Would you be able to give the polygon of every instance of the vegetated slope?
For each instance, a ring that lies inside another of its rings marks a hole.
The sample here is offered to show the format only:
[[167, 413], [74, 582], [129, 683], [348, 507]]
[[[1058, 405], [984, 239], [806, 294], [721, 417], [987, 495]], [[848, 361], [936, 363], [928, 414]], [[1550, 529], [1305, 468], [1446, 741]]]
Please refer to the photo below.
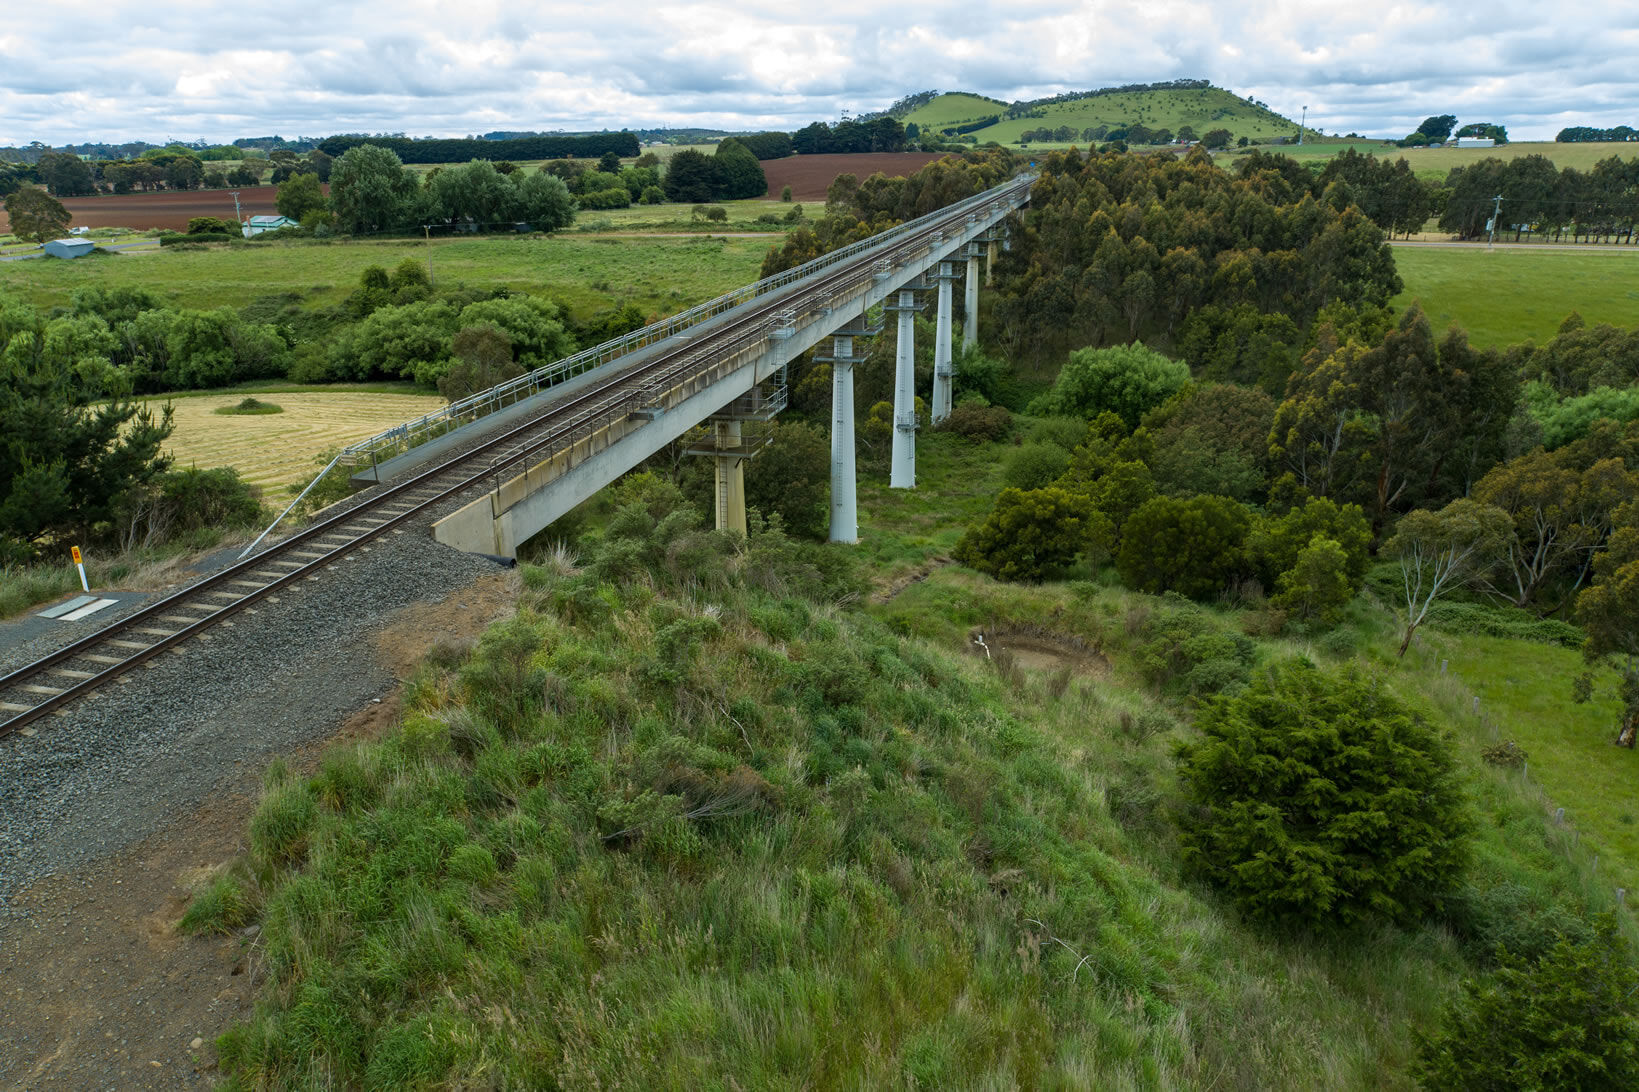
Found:
[[[1199, 135], [1217, 127], [1229, 130], [1234, 137], [1245, 136], [1254, 141], [1296, 135], [1297, 123], [1219, 87], [1122, 92], [1039, 106], [1037, 115], [1003, 120], [972, 133], [981, 143], [990, 140], [1014, 144], [1026, 130], [1069, 126], [1078, 131], [1075, 143], [1086, 144], [1079, 134], [1082, 129], [1141, 121], [1149, 129], [1169, 128], [1175, 132], [1183, 125], [1192, 126]], [[935, 133], [961, 121], [974, 121], [990, 114], [1005, 114], [1007, 105], [973, 95], [942, 95], [909, 114], [904, 121], [917, 123], [922, 129]]]
[[[1174, 719], [1125, 685], [1029, 676], [996, 660], [960, 659], [840, 603], [854, 592], [845, 552], [800, 546], [761, 528], [744, 544], [702, 530], [674, 492], [642, 478], [623, 487], [617, 513], [576, 569], [562, 554], [526, 572], [521, 612], [470, 649], [443, 649], [410, 685], [404, 724], [380, 742], [337, 752], [307, 781], [276, 768], [252, 827], [250, 860], [198, 900], [188, 924], [229, 928], [259, 916], [267, 981], [256, 1019], [221, 1040], [229, 1078], [244, 1085], [433, 1085], [851, 1087], [893, 1085], [1292, 1087], [1405, 1085], [1410, 1025], [1430, 1018], [1462, 962], [1444, 930], [1378, 931], [1304, 943], [1251, 932], [1180, 880], [1167, 818]], [[961, 609], [1053, 620], [1064, 631], [1119, 641], [1123, 592], [1010, 589], [960, 576]], [[1509, 864], [1511, 878], [1562, 883], [1537, 826], [1509, 835], [1538, 857]], [[1497, 820], [1522, 829], [1522, 811], [1491, 788]]]
[[904, 123], [915, 123], [923, 130], [935, 132], [943, 128], [975, 121], [1004, 112], [1009, 104], [1004, 101], [976, 94], [953, 92], [939, 95], [930, 101], [921, 105], [900, 120]]

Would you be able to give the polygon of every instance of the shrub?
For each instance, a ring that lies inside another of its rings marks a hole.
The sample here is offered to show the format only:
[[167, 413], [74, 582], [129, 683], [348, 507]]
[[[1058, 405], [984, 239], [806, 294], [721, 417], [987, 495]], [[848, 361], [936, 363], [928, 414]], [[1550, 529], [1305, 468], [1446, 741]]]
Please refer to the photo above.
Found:
[[1551, 1089], [1627, 1089], [1639, 1086], [1639, 975], [1612, 918], [1607, 914], [1597, 922], [1592, 936], [1578, 939], [1563, 936], [1540, 957], [1531, 961], [1504, 951], [1500, 969], [1490, 978], [1464, 980], [1462, 996], [1445, 1007], [1438, 1029], [1430, 1036], [1414, 1029], [1419, 1056], [1412, 1072], [1429, 1089], [1518, 1088]]
[[1105, 410], [1117, 414], [1129, 429], [1136, 428], [1144, 414], [1165, 402], [1189, 380], [1188, 366], [1138, 344], [1101, 349], [1083, 349], [1071, 354], [1051, 390], [1031, 404], [1030, 412], [1042, 415], [1075, 415], [1090, 418]]
[[1358, 590], [1366, 572], [1371, 536], [1370, 527], [1360, 507], [1353, 504], [1339, 505], [1327, 498], [1309, 498], [1299, 507], [1294, 507], [1278, 518], [1262, 517], [1250, 529], [1247, 539], [1247, 559], [1266, 587], [1278, 587], [1282, 575], [1296, 566], [1300, 554], [1317, 535], [1335, 541], [1344, 553], [1344, 568], [1351, 595]]
[[953, 553], [957, 561], [1003, 580], [1038, 581], [1050, 573], [1068, 566], [1082, 550], [1108, 537], [1108, 522], [1093, 510], [1088, 498], [1056, 487], [1034, 490], [1004, 489], [985, 522], [966, 531]]
[[648, 185], [643, 188], [638, 203], [645, 205], [656, 205], [664, 203], [665, 197], [664, 191], [657, 185]]
[[1256, 655], [1256, 645], [1246, 635], [1216, 631], [1202, 608], [1178, 598], [1172, 608], [1146, 616], [1139, 626], [1145, 641], [1136, 652], [1139, 669], [1148, 683], [1160, 691], [1200, 697], [1242, 688], [1247, 680]]
[[596, 210], [616, 209], [629, 207], [632, 203], [629, 191], [623, 186], [617, 186], [582, 194], [578, 199], [581, 209]]
[[242, 881], [231, 872], [216, 876], [207, 887], [196, 895], [177, 926], [180, 931], [191, 934], [210, 933], [228, 934], [248, 923], [255, 916], [255, 906]]
[[1123, 581], [1134, 589], [1155, 593], [1171, 590], [1197, 600], [1215, 595], [1244, 569], [1243, 546], [1251, 520], [1243, 505], [1224, 497], [1200, 496], [1184, 499], [1155, 496], [1139, 507], [1125, 523], [1116, 564]]
[[786, 185], [782, 188], [779, 199], [783, 202], [790, 202], [794, 199], [791, 185]]
[[1202, 740], [1179, 748], [1179, 775], [1189, 805], [1181, 814], [1181, 845], [1188, 865], [1227, 895], [1249, 917], [1267, 922], [1350, 923], [1375, 916], [1408, 922], [1441, 905], [1444, 892], [1465, 863], [1467, 823], [1451, 750], [1438, 731], [1355, 668], [1333, 676], [1302, 660], [1290, 661], [1254, 679], [1242, 695], [1214, 699], [1198, 717]]
[[1008, 458], [1004, 474], [1006, 484], [1016, 489], [1027, 490], [1040, 489], [1053, 483], [1063, 474], [1069, 463], [1069, 451], [1065, 448], [1052, 443], [1029, 443], [1017, 449]]
[[1012, 431], [1012, 415], [1006, 408], [998, 406], [985, 406], [974, 403], [967, 403], [954, 407], [948, 417], [937, 426], [938, 430], [952, 432], [973, 442], [995, 442], [1005, 439]]
[[1354, 590], [1348, 579], [1348, 557], [1338, 542], [1317, 533], [1298, 555], [1293, 567], [1280, 575], [1271, 605], [1300, 620], [1317, 619], [1322, 622], [1333, 622], [1353, 596]]

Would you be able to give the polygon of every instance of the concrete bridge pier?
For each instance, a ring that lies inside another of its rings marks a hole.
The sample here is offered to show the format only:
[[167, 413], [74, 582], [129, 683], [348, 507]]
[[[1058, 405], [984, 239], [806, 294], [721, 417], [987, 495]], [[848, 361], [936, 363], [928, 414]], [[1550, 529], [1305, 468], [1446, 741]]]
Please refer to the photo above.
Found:
[[964, 300], [965, 308], [963, 338], [963, 347], [967, 348], [976, 344], [980, 279], [979, 263], [980, 251], [976, 244], [970, 244], [968, 249]]
[[984, 284], [987, 288], [993, 286], [993, 278], [994, 266], [998, 253], [998, 244], [993, 235], [989, 240], [987, 245]]
[[856, 476], [853, 336], [838, 335], [834, 338], [832, 362], [833, 373], [831, 456], [831, 484], [829, 542], [853, 544], [859, 541], [857, 510]]
[[916, 301], [914, 284], [899, 292], [897, 303], [886, 308], [898, 312], [894, 419], [890, 487], [910, 489], [915, 487], [915, 446], [917, 423], [915, 408], [914, 343], [914, 315], [920, 308]]
[[747, 533], [744, 476], [745, 451], [742, 439], [741, 421], [736, 420], [718, 420], [714, 422], [715, 472], [715, 525], [718, 530], [735, 530], [743, 535]]
[[937, 425], [951, 415], [953, 393], [952, 324], [952, 281], [955, 277], [953, 262], [941, 262], [938, 268], [937, 320], [934, 353], [934, 369], [930, 423]]

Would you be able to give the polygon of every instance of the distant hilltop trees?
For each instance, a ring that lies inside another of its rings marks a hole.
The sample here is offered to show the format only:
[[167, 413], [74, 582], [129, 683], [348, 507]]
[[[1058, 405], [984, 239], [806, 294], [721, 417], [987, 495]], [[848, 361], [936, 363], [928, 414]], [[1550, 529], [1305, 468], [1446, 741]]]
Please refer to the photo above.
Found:
[[408, 163], [465, 163], [476, 159], [520, 161], [571, 157], [595, 159], [610, 151], [620, 157], [640, 155], [638, 137], [629, 131], [578, 136], [541, 136], [504, 140], [490, 140], [471, 138], [438, 138], [415, 140], [403, 137], [335, 136], [321, 142], [318, 147], [329, 156], [336, 157], [355, 147], [370, 144], [389, 149]]
[[1629, 126], [1621, 125], [1608, 129], [1584, 126], [1566, 127], [1555, 136], [1555, 142], [1631, 142], [1639, 140], [1639, 131]]
[[1028, 116], [1032, 110], [1052, 105], [1109, 95], [1158, 91], [1189, 90], [1210, 90], [1213, 85], [1206, 79], [1179, 79], [1168, 81], [1113, 86], [1078, 92], [1069, 92], [1033, 100], [1022, 100], [1010, 104], [1004, 115], [1010, 119]]

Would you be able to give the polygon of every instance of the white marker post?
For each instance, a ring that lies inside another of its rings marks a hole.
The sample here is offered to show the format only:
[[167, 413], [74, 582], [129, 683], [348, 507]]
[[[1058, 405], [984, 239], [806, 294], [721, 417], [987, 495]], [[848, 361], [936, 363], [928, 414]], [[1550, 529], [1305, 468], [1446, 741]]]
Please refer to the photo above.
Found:
[[83, 562], [83, 558], [81, 550], [79, 546], [72, 546], [71, 551], [73, 560], [77, 568], [81, 581], [83, 590], [89, 593], [89, 586]]

